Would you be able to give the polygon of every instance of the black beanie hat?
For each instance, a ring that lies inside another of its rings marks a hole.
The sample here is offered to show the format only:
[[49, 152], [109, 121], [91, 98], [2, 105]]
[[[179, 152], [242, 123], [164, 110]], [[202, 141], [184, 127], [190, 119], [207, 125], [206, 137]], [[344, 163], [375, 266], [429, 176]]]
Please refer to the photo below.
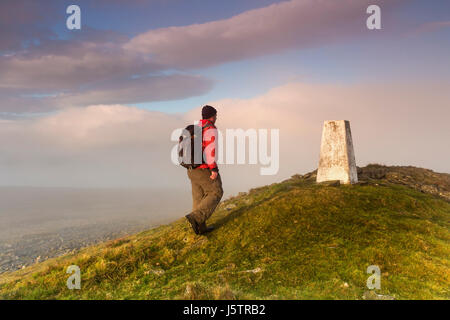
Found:
[[208, 105], [205, 105], [202, 109], [202, 118], [204, 119], [208, 119], [212, 117], [217, 114], [217, 110], [213, 107]]

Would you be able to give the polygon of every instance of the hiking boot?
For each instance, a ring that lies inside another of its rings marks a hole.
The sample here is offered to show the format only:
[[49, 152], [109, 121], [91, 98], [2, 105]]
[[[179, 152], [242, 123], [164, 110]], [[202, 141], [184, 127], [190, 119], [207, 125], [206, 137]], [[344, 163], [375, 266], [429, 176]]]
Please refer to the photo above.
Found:
[[206, 223], [203, 223], [199, 225], [199, 233], [201, 234], [205, 234], [210, 232], [214, 230], [214, 227], [212, 226], [207, 226]]
[[200, 226], [194, 217], [192, 213], [189, 214], [185, 216], [191, 225], [193, 230], [197, 235], [200, 234], [200, 230], [199, 228]]

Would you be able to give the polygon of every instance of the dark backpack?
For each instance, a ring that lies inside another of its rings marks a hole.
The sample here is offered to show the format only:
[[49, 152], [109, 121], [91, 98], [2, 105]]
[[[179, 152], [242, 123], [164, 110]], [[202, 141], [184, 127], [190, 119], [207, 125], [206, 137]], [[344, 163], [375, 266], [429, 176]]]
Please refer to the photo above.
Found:
[[198, 125], [188, 125], [184, 130], [183, 128], [182, 134], [179, 138], [178, 149], [178, 156], [179, 164], [184, 167], [188, 169], [194, 169], [205, 163], [203, 156], [202, 142], [203, 142], [202, 134], [202, 130], [213, 125], [208, 123], [203, 126], [203, 128]]
[[178, 160], [180, 165], [188, 169], [195, 169], [203, 163], [202, 142], [202, 130], [200, 126], [196, 125], [188, 125], [184, 130], [183, 128], [182, 134], [179, 138], [178, 149]]

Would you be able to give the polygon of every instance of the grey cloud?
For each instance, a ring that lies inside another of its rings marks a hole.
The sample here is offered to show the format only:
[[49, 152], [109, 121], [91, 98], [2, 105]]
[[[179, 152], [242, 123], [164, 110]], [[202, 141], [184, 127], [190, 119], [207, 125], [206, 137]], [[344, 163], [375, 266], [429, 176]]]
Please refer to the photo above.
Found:
[[47, 21], [55, 21], [57, 18], [57, 13], [54, 7], [44, 4], [40, 1], [30, 0], [2, 0], [0, 3], [0, 51], [10, 51], [20, 49], [25, 41], [35, 39], [48, 39], [54, 35]]
[[77, 89], [79, 86], [116, 77], [136, 74], [147, 73], [157, 70], [156, 64], [145, 58], [140, 56], [126, 53], [107, 44], [101, 45], [80, 42], [69, 45], [73, 47], [70, 54], [55, 55], [51, 53], [44, 55], [37, 55], [32, 57], [17, 55], [6, 57], [0, 60], [0, 68], [2, 71], [0, 75], [0, 87], [7, 88], [20, 88], [51, 91], [52, 90], [60, 90], [58, 91]]
[[107, 82], [99, 86], [94, 86], [87, 91], [78, 93], [63, 94], [56, 99], [58, 105], [80, 106], [88, 104], [93, 104], [138, 103], [152, 101], [177, 100], [207, 93], [212, 87], [213, 81], [203, 77], [192, 75], [175, 74], [164, 76], [147, 76], [139, 78]]
[[[119, 103], [126, 104], [139, 103], [151, 101], [161, 101], [182, 99], [207, 93], [213, 87], [213, 80], [200, 76], [185, 74], [173, 74], [171, 75], [161, 75], [147, 76], [133, 79], [131, 78], [122, 78], [110, 80], [89, 87], [81, 90], [75, 90], [65, 93], [61, 93], [51, 96], [34, 97], [31, 93], [19, 95], [16, 93], [19, 89], [13, 89], [11, 94], [7, 89], [0, 90], [0, 97], [3, 97], [0, 103], [0, 118], [2, 118], [1, 112], [20, 113], [26, 112], [31, 113], [35, 113], [53, 111], [63, 108], [77, 106], [85, 106], [95, 104], [115, 104]], [[4, 113], [3, 118], [8, 115]]]

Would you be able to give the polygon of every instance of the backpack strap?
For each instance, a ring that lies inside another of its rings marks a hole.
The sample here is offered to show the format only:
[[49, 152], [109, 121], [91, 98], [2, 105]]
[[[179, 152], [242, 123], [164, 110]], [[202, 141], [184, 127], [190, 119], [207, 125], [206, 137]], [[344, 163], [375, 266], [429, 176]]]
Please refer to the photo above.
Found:
[[202, 130], [203, 129], [211, 127], [215, 127], [214, 126], [212, 123], [208, 122], [206, 124], [202, 126]]

